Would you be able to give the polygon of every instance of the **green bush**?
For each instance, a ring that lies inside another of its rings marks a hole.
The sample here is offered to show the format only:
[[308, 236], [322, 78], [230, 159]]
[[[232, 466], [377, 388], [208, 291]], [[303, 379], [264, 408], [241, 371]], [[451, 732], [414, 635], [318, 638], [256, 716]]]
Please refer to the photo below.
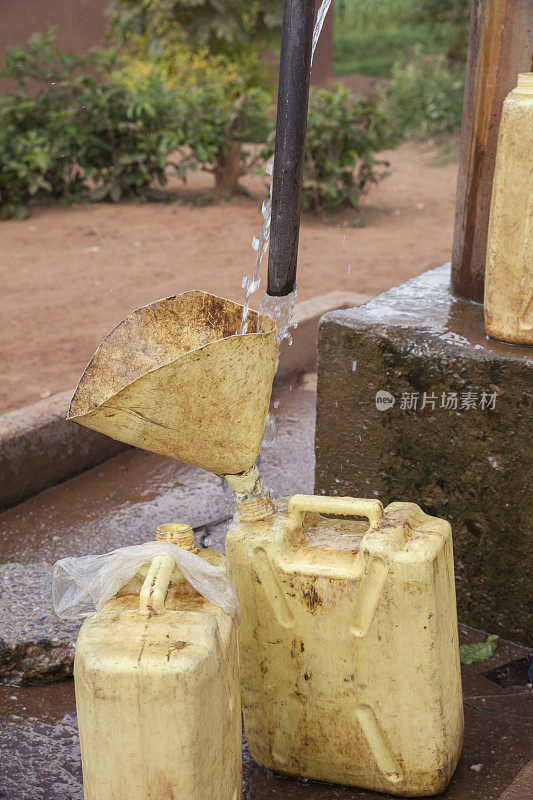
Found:
[[[73, 154], [76, 125], [71, 95], [61, 79], [64, 74], [79, 67], [81, 61], [55, 52], [51, 34], [44, 37], [38, 34], [31, 37], [27, 47], [10, 48], [4, 68], [0, 74], [15, 81], [18, 89], [13, 93], [0, 94], [0, 215], [4, 217], [24, 217], [26, 204], [32, 199], [79, 197], [80, 177], [76, 169]], [[26, 88], [29, 81], [47, 85], [46, 91], [34, 91], [33, 87]]]
[[87, 182], [93, 187], [89, 197], [94, 200], [110, 199], [115, 202], [128, 195], [146, 199], [165, 187], [167, 180], [167, 168], [178, 165], [171, 162], [168, 155], [184, 143], [182, 127], [179, 123], [179, 111], [175, 98], [156, 75], [139, 82], [133, 91], [117, 80], [92, 80], [85, 95], [83, 113], [79, 119], [80, 124], [77, 151], [77, 160]]
[[385, 118], [373, 101], [357, 99], [347, 88], [339, 84], [333, 92], [324, 89], [312, 90], [310, 98], [303, 182], [303, 207], [312, 209], [317, 213], [330, 210], [343, 204], [358, 207], [361, 194], [368, 186], [380, 180], [386, 173], [377, 167], [387, 166], [386, 162], [376, 159], [376, 153], [388, 145], [385, 135]]
[[212, 56], [204, 48], [194, 52], [178, 43], [168, 44], [155, 62], [150, 62], [143, 41], [136, 41], [137, 57], [127, 59], [121, 74], [124, 81], [131, 86], [136, 86], [140, 80], [156, 75], [175, 96], [183, 139], [189, 151], [180, 161], [180, 175], [188, 168], [198, 168], [216, 173], [215, 199], [231, 196], [236, 187], [238, 178], [250, 169], [254, 163], [242, 145], [247, 142], [265, 143], [273, 127], [271, 116], [271, 94], [253, 81], [250, 76], [256, 76], [260, 68], [256, 62], [257, 56], [251, 51], [247, 56], [249, 70], [224, 55]]
[[112, 29], [120, 46], [134, 36], [148, 36], [152, 57], [157, 56], [157, 47], [177, 38], [194, 52], [207, 47], [211, 55], [222, 54], [235, 55], [252, 47], [265, 46], [279, 31], [281, 23], [281, 3], [277, 0], [111, 0]]
[[139, 81], [135, 92], [113, 77], [115, 54], [102, 51], [83, 57], [66, 54], [55, 45], [52, 29], [46, 35], [34, 34], [25, 47], [10, 48], [1, 75], [17, 81], [17, 91], [0, 95], [0, 216], [22, 218], [31, 199], [43, 202], [47, 199], [77, 200], [87, 197], [117, 201], [124, 195], [147, 196], [154, 183], [164, 186], [166, 179], [167, 154], [183, 143], [177, 117], [177, 105], [173, 95], [156, 77]]
[[464, 87], [464, 68], [451, 65], [444, 55], [424, 57], [418, 49], [407, 64], [398, 64], [394, 67], [392, 81], [382, 94], [391, 134], [397, 141], [410, 137], [422, 137], [443, 133], [456, 133], [460, 130]]
[[97, 51], [82, 57], [65, 54], [55, 43], [53, 29], [45, 35], [35, 34], [25, 47], [10, 48], [2, 75], [16, 81], [16, 91], [0, 95], [0, 216], [22, 217], [30, 201], [93, 199], [118, 201], [126, 195], [144, 199], [159, 194], [166, 184], [169, 168], [183, 178], [188, 168], [202, 168], [216, 173], [215, 199], [232, 195], [240, 176], [254, 163], [242, 147], [244, 142], [265, 141], [273, 125], [269, 117], [270, 95], [264, 89], [250, 84], [250, 74], [244, 73], [225, 56], [210, 57], [206, 51], [193, 52], [181, 46], [162, 56], [155, 65], [144, 59], [129, 60], [126, 67], [119, 65], [115, 51]]

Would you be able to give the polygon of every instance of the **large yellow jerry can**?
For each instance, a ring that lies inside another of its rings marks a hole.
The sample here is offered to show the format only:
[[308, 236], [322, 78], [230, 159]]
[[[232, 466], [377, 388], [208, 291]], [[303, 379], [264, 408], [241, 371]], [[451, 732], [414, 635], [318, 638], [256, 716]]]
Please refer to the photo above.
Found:
[[[393, 503], [384, 510], [379, 500], [297, 495], [277, 503], [275, 514], [255, 499], [241, 504], [240, 520], [227, 532], [226, 551], [243, 614], [239, 634], [242, 697], [246, 735], [252, 756], [268, 768], [280, 773], [409, 796], [433, 795], [444, 791], [456, 766], [462, 745], [463, 719], [451, 530], [447, 522], [424, 514], [414, 503]], [[363, 517], [370, 521], [327, 519], [321, 513]]]
[[[242, 731], [236, 630], [230, 617], [191, 587], [168, 555], [159, 555], [98, 612], [87, 619], [81, 628], [76, 647], [74, 673], [83, 770], [85, 800], [242, 800]], [[224, 557], [215, 550], [202, 550], [198, 555], [224, 570]], [[191, 529], [189, 550], [195, 548]]]

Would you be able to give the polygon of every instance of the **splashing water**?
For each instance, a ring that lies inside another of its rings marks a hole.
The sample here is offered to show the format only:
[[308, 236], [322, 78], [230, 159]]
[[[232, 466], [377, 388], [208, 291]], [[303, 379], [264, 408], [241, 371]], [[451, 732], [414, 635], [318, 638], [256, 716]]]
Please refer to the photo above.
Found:
[[[242, 287], [245, 291], [242, 318], [237, 334], [246, 334], [248, 329], [250, 304], [251, 296], [259, 287], [261, 281], [260, 272], [262, 260], [269, 246], [272, 206], [272, 179], [274, 160], [273, 155], [268, 161], [265, 167], [265, 172], [270, 178], [270, 183], [268, 197], [263, 201], [262, 210], [263, 223], [259, 236], [254, 236], [252, 240], [252, 247], [257, 253], [253, 273], [243, 276]], [[288, 329], [293, 324], [293, 313], [297, 290], [296, 286], [294, 291], [284, 297], [276, 297], [265, 294], [260, 304], [259, 311], [259, 330], [262, 330], [261, 316], [270, 316], [273, 320], [277, 330], [278, 352], [282, 342], [286, 337], [292, 345], [292, 337]], [[323, 0], [318, 11], [313, 32], [312, 45], [311, 65], [326, 15], [333, 0]], [[278, 427], [274, 414], [270, 412], [267, 417], [262, 445], [268, 447], [274, 445], [277, 439]]]
[[[274, 160], [273, 155], [268, 161], [265, 167], [266, 174], [270, 177], [269, 195], [262, 205], [263, 224], [259, 236], [254, 236], [252, 242], [253, 249], [257, 251], [257, 255], [253, 272], [243, 277], [242, 286], [245, 292], [241, 322], [237, 334], [245, 334], [248, 329], [250, 302], [251, 296], [259, 287], [261, 280], [259, 273], [263, 257], [269, 246], [272, 204], [272, 179]], [[292, 323], [294, 303], [297, 293], [296, 289], [285, 297], [273, 297], [265, 294], [259, 308], [259, 314], [268, 315], [272, 317], [278, 332], [278, 349], [285, 337], [290, 335], [288, 329]], [[312, 45], [311, 66], [326, 15], [333, 0], [323, 0], [318, 11], [313, 32]]]
[[283, 340], [290, 337], [288, 330], [293, 322], [293, 315], [295, 299], [297, 295], [297, 287], [295, 290], [288, 295], [283, 297], [272, 296], [265, 294], [260, 304], [259, 311], [259, 316], [270, 316], [273, 320], [276, 326], [278, 343], [278, 350]]
[[332, 0], [323, 0], [318, 11], [313, 33], [312, 45], [311, 67], [312, 65], [315, 51], [322, 29], [325, 18], [331, 4]]
[[266, 174], [270, 176], [270, 185], [268, 198], [263, 201], [262, 210], [263, 222], [259, 237], [254, 236], [252, 240], [252, 248], [257, 251], [256, 262], [252, 273], [243, 277], [242, 286], [245, 290], [245, 295], [241, 322], [237, 334], [246, 334], [248, 327], [250, 301], [252, 294], [256, 291], [260, 284], [261, 279], [259, 275], [261, 263], [264, 255], [269, 246], [272, 203], [272, 175], [273, 171], [274, 157], [272, 156], [268, 161], [265, 167]]
[[276, 418], [272, 412], [270, 412], [267, 417], [265, 427], [265, 429], [262, 441], [262, 447], [269, 447], [274, 445], [277, 439], [278, 429]]

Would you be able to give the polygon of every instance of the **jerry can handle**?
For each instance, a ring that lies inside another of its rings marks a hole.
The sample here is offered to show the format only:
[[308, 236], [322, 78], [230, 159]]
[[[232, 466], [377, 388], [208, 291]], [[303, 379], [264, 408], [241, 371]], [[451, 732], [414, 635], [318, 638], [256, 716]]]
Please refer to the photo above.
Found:
[[303, 523], [306, 511], [351, 516], [360, 516], [368, 519], [371, 527], [376, 526], [381, 520], [384, 514], [382, 503], [376, 499], [370, 499], [347, 497], [334, 497], [315, 495], [295, 495], [290, 498], [288, 505], [288, 521], [291, 531], [300, 528]]
[[142, 613], [152, 612], [159, 613], [165, 610], [164, 605], [166, 596], [171, 578], [175, 565], [175, 560], [171, 556], [164, 554], [154, 556], [139, 595], [139, 611]]

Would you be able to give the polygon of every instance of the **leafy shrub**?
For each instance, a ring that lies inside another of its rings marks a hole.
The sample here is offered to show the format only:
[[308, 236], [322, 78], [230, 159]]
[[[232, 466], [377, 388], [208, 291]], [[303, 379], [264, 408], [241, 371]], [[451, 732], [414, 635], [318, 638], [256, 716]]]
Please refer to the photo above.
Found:
[[25, 47], [10, 48], [1, 75], [16, 80], [17, 91], [0, 95], [0, 212], [3, 217], [24, 217], [25, 207], [32, 198], [41, 201], [48, 199], [78, 200], [85, 196], [100, 200], [106, 198], [116, 201], [125, 195], [147, 196], [154, 183], [164, 185], [166, 181], [167, 153], [183, 143], [174, 96], [156, 76], [140, 80], [133, 91], [112, 75], [116, 62], [113, 51], [101, 51], [82, 57], [66, 54], [55, 45], [52, 29], [46, 35], [34, 34]]
[[[30, 40], [27, 47], [17, 47], [9, 49], [4, 69], [0, 74], [16, 81], [17, 89], [13, 94], [0, 94], [0, 216], [5, 217], [24, 217], [25, 206], [32, 197], [39, 199], [78, 196], [80, 189], [80, 179], [74, 166], [73, 145], [76, 138], [75, 114], [71, 100], [71, 92], [67, 91], [60, 76], [81, 66], [82, 60], [55, 52], [52, 43], [52, 33], [44, 37], [36, 33]], [[30, 92], [27, 87], [29, 80], [47, 84], [47, 91]]]
[[247, 64], [229, 59], [226, 55], [211, 56], [206, 49], [195, 51], [176, 43], [167, 46], [155, 63], [150, 63], [142, 44], [137, 43], [137, 52], [140, 57], [127, 61], [122, 73], [123, 78], [129, 86], [137, 85], [139, 78], [150, 79], [155, 74], [173, 94], [177, 105], [183, 139], [189, 153], [180, 160], [180, 174], [184, 174], [186, 168], [199, 168], [216, 173], [215, 199], [230, 196], [235, 189], [239, 177], [250, 169], [253, 162], [242, 146], [244, 142], [265, 142], [273, 126], [270, 116], [271, 94], [259, 85], [262, 81], [258, 76], [263, 68], [253, 51], [246, 56]]
[[303, 207], [312, 209], [317, 213], [330, 210], [345, 203], [357, 208], [361, 194], [369, 184], [378, 182], [386, 173], [376, 168], [387, 163], [376, 159], [374, 154], [388, 145], [385, 135], [385, 118], [372, 100], [359, 100], [345, 87], [339, 84], [334, 91], [320, 89], [311, 91], [309, 108], [303, 186]]
[[86, 180], [92, 185], [91, 200], [109, 199], [115, 202], [126, 196], [136, 196], [145, 199], [156, 194], [167, 183], [167, 167], [179, 166], [170, 161], [169, 154], [183, 144], [183, 132], [175, 99], [156, 74], [138, 82], [133, 91], [114, 78], [107, 80], [91, 79], [84, 99], [83, 115], [79, 119], [80, 125], [77, 152], [77, 160]]
[[391, 85], [381, 93], [385, 104], [385, 112], [396, 141], [408, 137], [422, 137], [442, 133], [455, 133], [460, 131], [464, 88], [464, 68], [450, 65], [446, 57], [441, 55], [424, 57], [416, 50], [409, 63], [398, 64], [394, 67]]
[[179, 37], [182, 43], [192, 50], [208, 48], [211, 55], [225, 53], [235, 57], [236, 53], [266, 44], [273, 33], [281, 28], [281, 3], [277, 0], [112, 0], [111, 9], [113, 22], [112, 28], [121, 47], [132, 36], [147, 36], [152, 56], [156, 55], [157, 46]]

